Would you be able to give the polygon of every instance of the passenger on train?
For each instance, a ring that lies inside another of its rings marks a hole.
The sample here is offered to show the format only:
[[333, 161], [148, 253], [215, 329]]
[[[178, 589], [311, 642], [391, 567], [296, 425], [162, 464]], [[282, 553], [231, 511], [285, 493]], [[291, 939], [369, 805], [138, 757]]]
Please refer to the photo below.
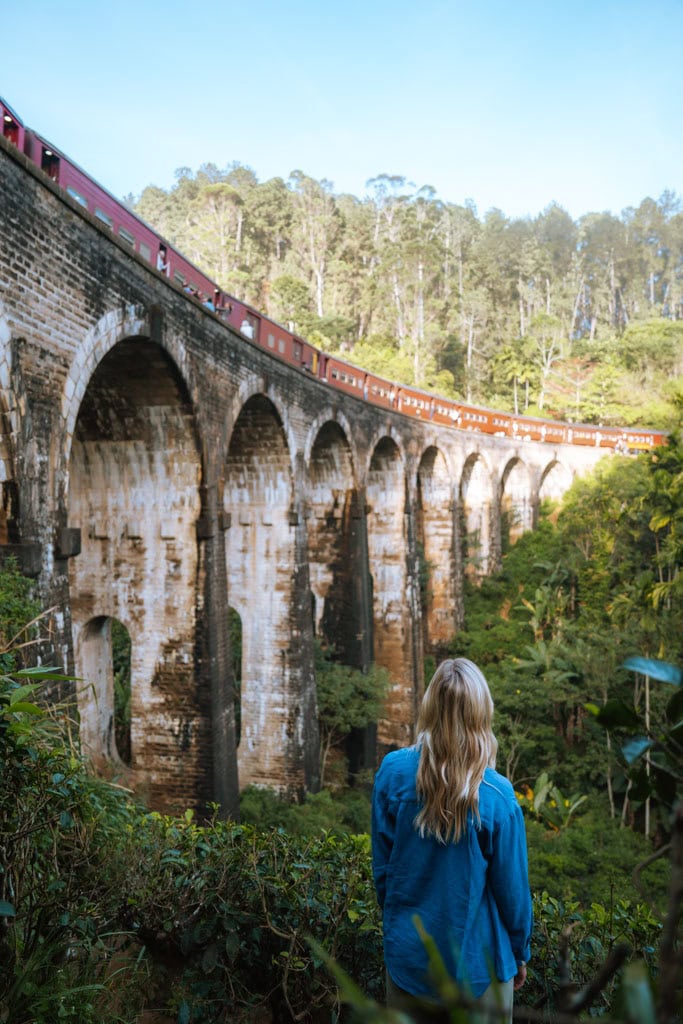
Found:
[[241, 333], [246, 337], [253, 340], [254, 333], [253, 326], [250, 322], [245, 316], [242, 322], [240, 329]]
[[160, 243], [156, 263], [157, 270], [167, 276], [170, 276], [170, 262], [168, 258], [167, 249], [164, 244]]

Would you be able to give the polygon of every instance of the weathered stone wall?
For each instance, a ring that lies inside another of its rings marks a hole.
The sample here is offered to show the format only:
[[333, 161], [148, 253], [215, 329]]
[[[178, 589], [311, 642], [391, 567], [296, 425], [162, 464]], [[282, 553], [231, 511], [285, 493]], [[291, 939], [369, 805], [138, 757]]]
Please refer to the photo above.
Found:
[[[542, 496], [557, 496], [600, 455], [594, 450], [526, 443], [434, 426], [376, 409], [286, 365], [239, 337], [120, 243], [0, 139], [0, 554], [17, 554], [52, 613], [54, 655], [84, 680], [78, 685], [84, 747], [96, 764], [144, 789], [153, 805], [171, 811], [214, 801], [235, 812], [238, 787], [254, 782], [299, 795], [318, 783], [318, 740], [313, 655], [315, 632], [361, 669], [374, 660], [389, 670], [393, 684], [378, 735], [381, 748], [410, 742], [421, 689], [423, 650], [449, 638], [462, 620], [462, 576], [488, 573], [500, 560], [503, 523], [512, 537], [533, 525]], [[122, 764], [113, 735], [112, 622], [123, 623], [132, 638], [131, 764]], [[242, 623], [240, 734], [237, 744], [228, 617], [232, 607]]]

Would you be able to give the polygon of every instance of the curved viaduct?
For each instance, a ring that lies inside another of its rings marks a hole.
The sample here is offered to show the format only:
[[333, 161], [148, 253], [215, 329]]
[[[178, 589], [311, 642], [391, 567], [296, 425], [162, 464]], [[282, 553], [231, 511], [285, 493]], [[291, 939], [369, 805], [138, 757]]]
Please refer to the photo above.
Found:
[[[35, 579], [51, 617], [57, 659], [80, 677], [81, 740], [97, 766], [121, 767], [114, 738], [111, 623], [121, 621], [131, 636], [131, 776], [160, 810], [202, 807], [212, 800], [234, 812], [238, 787], [257, 782], [297, 795], [317, 785], [318, 743], [313, 657], [314, 633], [331, 641], [347, 663], [364, 668], [373, 660], [389, 669], [392, 682], [385, 718], [378, 726], [379, 747], [409, 742], [422, 685], [422, 649], [450, 638], [461, 623], [463, 576], [484, 574], [497, 565], [505, 537], [533, 527], [541, 499], [560, 496], [573, 478], [601, 456], [596, 450], [525, 443], [422, 423], [372, 407], [286, 365], [237, 335], [131, 252], [12, 149], [0, 146], [0, 336], [2, 555], [13, 554]], [[242, 631], [241, 725], [236, 737], [228, 609], [240, 615]], [[425, 558], [431, 567], [427, 594], [419, 586]]]

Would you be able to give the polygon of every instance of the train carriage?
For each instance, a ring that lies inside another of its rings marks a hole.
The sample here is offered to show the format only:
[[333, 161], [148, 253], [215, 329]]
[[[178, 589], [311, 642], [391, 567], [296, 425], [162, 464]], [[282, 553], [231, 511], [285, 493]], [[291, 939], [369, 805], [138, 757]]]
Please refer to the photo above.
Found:
[[364, 371], [333, 356], [328, 356], [325, 362], [325, 380], [337, 389], [360, 398], [365, 398], [365, 375]]
[[432, 396], [425, 392], [420, 391], [404, 386], [399, 386], [397, 390], [397, 407], [399, 412], [424, 420], [429, 420], [431, 412], [431, 400]]
[[77, 165], [36, 132], [30, 129], [26, 131], [25, 148], [26, 155], [38, 166], [76, 202], [88, 210], [127, 246], [141, 256], [150, 264], [155, 265], [159, 248], [159, 240], [155, 232], [109, 193], [95, 182]]
[[396, 400], [396, 386], [391, 382], [370, 373], [365, 373], [365, 382], [364, 391], [366, 400], [376, 405], [390, 409], [394, 408]]

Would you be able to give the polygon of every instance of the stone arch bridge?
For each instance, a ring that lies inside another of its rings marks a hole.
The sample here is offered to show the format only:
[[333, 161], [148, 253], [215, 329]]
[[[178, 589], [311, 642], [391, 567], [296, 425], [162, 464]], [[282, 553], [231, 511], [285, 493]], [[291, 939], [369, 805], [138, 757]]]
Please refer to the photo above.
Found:
[[[423, 649], [452, 637], [462, 620], [463, 578], [486, 573], [498, 564], [505, 537], [533, 527], [542, 498], [556, 497], [601, 454], [593, 450], [522, 442], [429, 425], [372, 407], [286, 365], [234, 333], [145, 263], [14, 151], [0, 147], [0, 544], [36, 579], [42, 601], [51, 609], [56, 658], [80, 678], [81, 740], [97, 766], [121, 767], [113, 732], [112, 621], [123, 623], [131, 637], [131, 763], [127, 770], [155, 807], [169, 811], [215, 802], [234, 812], [239, 786], [263, 783], [295, 795], [317, 785], [318, 745], [313, 649], [315, 632], [333, 643], [347, 663], [363, 668], [373, 661], [388, 668], [392, 681], [385, 719], [378, 724], [379, 747], [409, 742], [421, 689]], [[242, 625], [241, 727], [236, 739], [228, 609], [237, 611]], [[431, 568], [427, 596], [419, 587], [425, 560]]]

